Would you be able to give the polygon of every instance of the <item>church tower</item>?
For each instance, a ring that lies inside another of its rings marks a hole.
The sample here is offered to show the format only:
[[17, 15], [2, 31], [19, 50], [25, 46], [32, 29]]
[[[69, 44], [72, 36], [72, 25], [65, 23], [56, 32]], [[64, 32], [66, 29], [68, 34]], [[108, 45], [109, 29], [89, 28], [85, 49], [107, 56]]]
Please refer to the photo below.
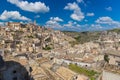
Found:
[[36, 25], [36, 20], [34, 20], [34, 25]]

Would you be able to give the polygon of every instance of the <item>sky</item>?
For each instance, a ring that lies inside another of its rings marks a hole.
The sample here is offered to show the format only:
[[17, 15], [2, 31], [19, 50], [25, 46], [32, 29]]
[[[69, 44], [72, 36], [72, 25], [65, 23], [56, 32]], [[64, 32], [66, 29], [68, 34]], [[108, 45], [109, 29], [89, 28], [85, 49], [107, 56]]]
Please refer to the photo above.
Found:
[[18, 22], [27, 23], [34, 22], [35, 19], [37, 23], [37, 24], [48, 28], [52, 28], [56, 30], [73, 31], [79, 31], [77, 32], [86, 31], [91, 31], [106, 30], [116, 28], [120, 28], [120, 0], [0, 0], [0, 25], [5, 25], [6, 22]]

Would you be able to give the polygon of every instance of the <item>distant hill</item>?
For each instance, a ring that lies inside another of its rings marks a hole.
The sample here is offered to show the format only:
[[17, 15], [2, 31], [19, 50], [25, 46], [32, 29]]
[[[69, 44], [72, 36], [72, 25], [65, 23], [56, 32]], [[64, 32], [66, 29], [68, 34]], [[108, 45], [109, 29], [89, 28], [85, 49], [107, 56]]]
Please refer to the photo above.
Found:
[[120, 28], [115, 28], [117, 29], [108, 30], [108, 32], [113, 32], [120, 33]]
[[75, 40], [76, 38], [76, 42], [73, 43], [77, 43], [84, 44], [82, 43], [93, 41], [98, 39], [100, 34], [100, 32], [65, 32], [63, 33], [74, 38]]
[[[99, 39], [100, 36], [102, 32], [105, 32], [103, 31], [88, 32], [79, 32], [67, 31], [63, 31], [63, 33], [74, 38], [75, 40], [76, 38], [76, 42], [69, 42], [73, 44], [73, 45], [76, 44], [82, 44], [87, 42], [94, 41], [98, 39]], [[120, 33], [120, 29], [114, 29], [110, 30], [107, 30], [108, 34], [110, 32]]]

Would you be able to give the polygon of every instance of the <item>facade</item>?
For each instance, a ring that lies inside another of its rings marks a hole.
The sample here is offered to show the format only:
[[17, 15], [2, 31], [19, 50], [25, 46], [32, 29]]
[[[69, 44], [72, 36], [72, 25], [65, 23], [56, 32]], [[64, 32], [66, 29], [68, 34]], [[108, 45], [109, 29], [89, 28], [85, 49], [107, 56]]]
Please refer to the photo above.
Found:
[[54, 63], [60, 64], [65, 63], [68, 65], [71, 64], [75, 64], [82, 67], [92, 67], [92, 64], [91, 63], [79, 62], [72, 61], [63, 59], [60, 59], [54, 58]]
[[105, 52], [108, 56], [109, 60], [109, 64], [112, 65], [120, 66], [120, 52], [115, 50], [111, 50], [113, 49], [109, 50]]
[[8, 22], [7, 25], [8, 26], [13, 29], [18, 30], [21, 28], [21, 23], [17, 22]]
[[109, 64], [113, 65], [120, 66], [120, 56], [116, 55], [109, 55]]

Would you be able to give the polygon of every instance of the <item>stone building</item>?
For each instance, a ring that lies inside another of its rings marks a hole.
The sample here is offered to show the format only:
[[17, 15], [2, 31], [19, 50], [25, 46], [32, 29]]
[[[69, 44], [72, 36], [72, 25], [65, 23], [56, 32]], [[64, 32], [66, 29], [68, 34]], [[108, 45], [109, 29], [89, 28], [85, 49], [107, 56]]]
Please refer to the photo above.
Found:
[[109, 59], [109, 64], [113, 65], [120, 66], [120, 55], [119, 51], [113, 50], [109, 50], [104, 52], [108, 55]]
[[19, 30], [21, 27], [21, 23], [17, 22], [9, 22], [8, 21], [7, 26], [10, 26], [8, 27], [12, 29]]

